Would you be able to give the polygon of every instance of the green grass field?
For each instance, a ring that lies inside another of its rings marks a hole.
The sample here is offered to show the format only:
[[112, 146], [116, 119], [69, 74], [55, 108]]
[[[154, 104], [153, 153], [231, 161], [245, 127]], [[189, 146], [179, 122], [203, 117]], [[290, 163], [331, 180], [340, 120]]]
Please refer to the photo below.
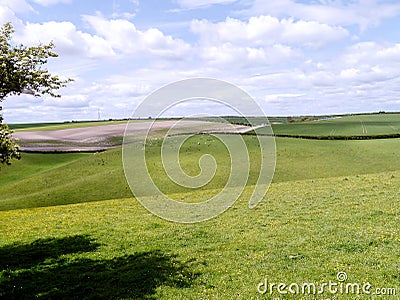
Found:
[[[4, 166], [0, 180], [0, 210], [19, 208], [34, 207], [123, 198], [132, 196], [125, 179], [122, 164], [121, 149], [115, 149], [106, 152], [95, 154], [86, 154], [84, 158], [74, 162], [35, 176], [27, 177], [21, 173], [21, 180], [16, 181], [17, 174], [26, 170], [19, 165], [29, 161], [24, 159], [11, 166]], [[277, 164], [273, 182], [281, 182], [306, 179], [313, 179], [376, 173], [380, 172], [400, 170], [400, 139], [357, 141], [315, 141], [281, 138], [277, 138]], [[161, 140], [153, 144], [148, 153], [148, 166], [158, 185], [165, 193], [169, 194], [189, 192], [188, 190], [171, 183], [165, 173], [159, 173], [161, 169], [161, 162], [159, 155]], [[200, 156], [211, 150], [204, 142], [208, 137], [200, 135], [186, 143], [181, 152], [181, 164], [188, 174], [195, 174], [199, 171], [197, 161]], [[219, 170], [226, 170], [229, 166], [229, 161], [224, 159], [226, 153], [222, 144], [215, 143], [211, 151], [220, 163]], [[215, 178], [201, 190], [210, 189], [218, 189], [226, 183], [226, 172], [217, 172]], [[254, 141], [255, 137], [245, 136], [253, 164], [252, 170], [258, 170], [257, 150]], [[58, 154], [23, 154], [31, 160], [36, 156], [40, 159], [48, 158], [48, 163], [53, 162], [53, 158], [59, 158]], [[248, 185], [255, 184], [255, 173], [251, 171]], [[14, 182], [6, 184], [12, 175]], [[198, 148], [199, 141], [202, 148]]]
[[[373, 114], [363, 114], [336, 116], [323, 116], [297, 117], [291, 118], [294, 122], [288, 122], [286, 117], [268, 117], [269, 122], [271, 123], [274, 133], [278, 135], [323, 136], [370, 136], [390, 134], [396, 134], [400, 133], [400, 113], [375, 113]], [[266, 123], [266, 118], [254, 117], [249, 117], [247, 121], [244, 117], [223, 117], [229, 122], [240, 124], [249, 124], [249, 120], [254, 125]], [[207, 120], [214, 121], [218, 121], [218, 118], [204, 118]]]
[[[398, 274], [400, 250], [399, 201], [400, 172], [387, 172], [379, 174], [286, 182], [273, 184], [262, 204], [252, 211], [247, 208], [247, 201], [241, 199], [226, 213], [208, 222], [186, 225], [164, 221], [150, 214], [132, 198], [40, 208], [5, 211], [1, 213], [2, 231], [0, 254], [3, 269], [0, 286], [3, 298], [30, 298], [33, 294], [42, 299], [79, 298], [113, 299], [118, 298], [151, 299], [249, 299], [262, 296], [257, 292], [257, 285], [266, 278], [271, 282], [301, 283], [306, 282], [322, 283], [336, 280], [336, 274], [341, 271], [348, 273], [350, 282], [369, 282], [375, 287], [399, 287]], [[355, 299], [354, 295], [343, 295], [339, 299]], [[301, 299], [300, 295], [286, 298]]]
[[[296, 299], [332, 299], [334, 295], [327, 292], [322, 295], [281, 295], [276, 291], [261, 296], [256, 287], [266, 279], [271, 283], [312, 283], [319, 285], [332, 281], [337, 282], [337, 272], [346, 272], [349, 283], [370, 283], [374, 288], [394, 288], [400, 293], [399, 275], [400, 241], [400, 139], [350, 141], [308, 140], [284, 138], [276, 138], [277, 160], [275, 176], [266, 196], [259, 206], [251, 210], [247, 203], [255, 181], [255, 175], [259, 162], [257, 145], [253, 136], [244, 136], [252, 161], [250, 176], [244, 193], [232, 208], [216, 218], [206, 222], [191, 224], [181, 224], [165, 221], [148, 212], [132, 196], [124, 176], [120, 148], [96, 154], [24, 154], [22, 160], [0, 169], [0, 299]], [[225, 170], [229, 168], [225, 146], [205, 135], [196, 135], [186, 142], [180, 152], [180, 163], [188, 174], [194, 175], [199, 173], [198, 158], [207, 153], [213, 154], [220, 168], [213, 180], [203, 188], [191, 191], [170, 183], [166, 175], [160, 171], [160, 140], [153, 141], [147, 150], [149, 170], [162, 190], [175, 199], [205, 199], [218, 192], [227, 179]], [[337, 299], [373, 299], [370, 295], [337, 294]], [[398, 297], [386, 295], [374, 299], [394, 299]], [[346, 120], [338, 119], [345, 126], [349, 126]], [[364, 123], [373, 124], [365, 118]]]
[[13, 161], [12, 166], [1, 166], [0, 173], [1, 174], [0, 181], [0, 186], [14, 182], [19, 182], [24, 179], [52, 170], [56, 169], [64, 165], [67, 165], [82, 158], [90, 154], [84, 153], [67, 153], [58, 155], [46, 154], [39, 154], [23, 153], [23, 160], [19, 160]]
[[362, 136], [400, 133], [400, 114], [374, 114], [372, 115], [360, 115], [337, 117], [327, 120], [304, 122], [300, 122], [276, 124], [273, 125], [274, 134], [306, 135], [317, 136]]

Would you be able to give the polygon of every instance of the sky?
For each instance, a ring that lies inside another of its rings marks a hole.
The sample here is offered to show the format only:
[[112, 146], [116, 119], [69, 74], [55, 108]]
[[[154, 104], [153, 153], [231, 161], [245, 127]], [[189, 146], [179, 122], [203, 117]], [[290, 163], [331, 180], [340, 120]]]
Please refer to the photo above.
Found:
[[[43, 97], [37, 98], [27, 95], [7, 97], [2, 104], [5, 123], [40, 122], [129, 118], [135, 109], [150, 93], [170, 83], [188, 78], [205, 77], [223, 80], [238, 86], [248, 92], [269, 116], [286, 115], [333, 114], [384, 111], [400, 111], [400, 1], [392, 0], [236, 0], [173, 0], [169, 1], [139, 0], [113, 0], [91, 1], [67, 0], [0, 0], [0, 23], [12, 22], [15, 29], [13, 43], [30, 46], [53, 41], [58, 58], [51, 59], [46, 68], [63, 78], [69, 77], [76, 80], [60, 91], [62, 98]], [[176, 108], [173, 114], [184, 116], [192, 113], [219, 114], [229, 113], [222, 107], [215, 107], [206, 101], [197, 101], [192, 104]]]

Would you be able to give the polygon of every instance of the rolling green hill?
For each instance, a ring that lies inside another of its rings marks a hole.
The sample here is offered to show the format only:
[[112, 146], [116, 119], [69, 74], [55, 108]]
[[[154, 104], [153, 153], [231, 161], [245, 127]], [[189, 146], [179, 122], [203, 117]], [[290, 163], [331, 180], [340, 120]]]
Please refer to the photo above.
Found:
[[29, 177], [46, 172], [50, 170], [56, 169], [62, 166], [90, 155], [86, 153], [66, 153], [57, 155], [53, 154], [39, 154], [23, 153], [22, 155], [23, 159], [14, 161], [11, 166], [5, 165], [1, 166], [0, 173], [0, 186], [13, 182], [17, 182]]
[[[27, 177], [28, 168], [24, 168], [24, 163], [30, 168], [31, 161], [35, 160], [39, 164], [43, 166], [52, 164], [61, 157], [56, 154], [23, 154], [27, 157], [14, 165], [3, 167], [0, 179], [0, 210], [30, 207], [36, 207], [122, 198], [130, 197], [131, 193], [124, 176], [120, 149], [115, 149], [102, 153], [85, 155], [81, 159], [62, 166], [34, 176]], [[346, 176], [400, 170], [400, 139], [356, 141], [316, 141], [281, 138], [277, 138], [277, 164], [273, 182]], [[223, 145], [219, 143], [204, 143], [209, 137], [202, 135], [197, 135], [186, 142], [181, 152], [181, 164], [188, 174], [196, 174], [200, 171], [197, 162], [200, 156], [207, 153], [212, 153], [220, 164], [218, 169], [223, 170], [229, 168], [227, 154]], [[191, 191], [171, 183], [166, 174], [161, 172], [162, 168], [159, 154], [161, 141], [154, 142], [148, 153], [148, 165], [159, 187], [166, 193], [182, 193]], [[245, 136], [251, 157], [252, 164], [248, 185], [255, 184], [256, 175], [259, 165], [257, 153], [258, 149], [253, 136]], [[226, 172], [219, 172], [211, 182], [201, 189], [218, 189], [226, 183]], [[77, 158], [81, 156], [72, 155], [71, 157]]]

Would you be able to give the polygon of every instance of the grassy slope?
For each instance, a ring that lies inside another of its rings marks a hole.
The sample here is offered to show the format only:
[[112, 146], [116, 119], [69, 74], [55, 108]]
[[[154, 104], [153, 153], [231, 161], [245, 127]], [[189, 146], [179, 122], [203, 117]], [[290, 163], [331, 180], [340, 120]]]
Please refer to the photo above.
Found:
[[2, 208], [12, 208], [15, 204], [15, 208], [54, 205], [81, 202], [84, 198], [88, 201], [112, 199], [131, 196], [123, 174], [121, 163], [121, 150], [117, 149], [104, 153], [96, 154], [92, 154], [88, 157], [67, 165], [36, 176], [24, 179], [18, 182], [5, 185], [0, 187], [2, 197], [0, 201]]
[[[80, 160], [53, 170], [12, 183], [0, 186], [0, 210], [65, 204], [90, 201], [114, 199], [130, 197], [131, 193], [124, 176], [121, 159], [121, 149], [116, 149], [98, 154], [92, 154]], [[400, 139], [384, 140], [352, 141], [317, 141], [277, 138], [277, 164], [274, 182], [280, 182], [296, 180], [365, 174], [396, 170], [400, 170]], [[199, 157], [210, 149], [220, 163], [223, 171], [228, 167], [222, 146], [217, 144], [210, 147], [202, 142], [207, 137], [201, 136], [188, 141], [181, 153], [181, 164], [188, 173], [195, 175], [199, 168], [195, 163]], [[161, 162], [158, 158], [159, 149], [156, 143], [149, 152], [149, 169], [157, 175], [156, 180], [166, 193], [178, 193], [188, 191], [169, 182], [165, 175], [160, 177]], [[219, 188], [226, 181], [226, 174], [222, 172], [204, 188], [209, 189]], [[254, 153], [254, 143], [250, 142], [254, 137], [248, 136], [244, 138], [249, 141], [250, 151]], [[249, 184], [255, 184], [254, 171], [250, 176]], [[197, 138], [201, 142], [200, 151], [192, 151], [198, 148]], [[253, 159], [253, 163], [257, 166], [257, 159]], [[191, 150], [186, 153], [185, 149]]]
[[[297, 283], [310, 282], [321, 284], [330, 280], [337, 283], [336, 274], [341, 270], [349, 275], [348, 282], [369, 282], [375, 287], [399, 287], [400, 230], [398, 225], [400, 220], [400, 172], [388, 172], [381, 174], [286, 182], [272, 184], [265, 200], [255, 210], [248, 210], [246, 201], [240, 200], [227, 212], [215, 219], [203, 223], [187, 225], [163, 221], [149, 213], [133, 199], [122, 199], [71, 205], [0, 212], [2, 238], [0, 242], [0, 263], [3, 270], [0, 276], [0, 297], [11, 299], [13, 297], [30, 298], [38, 294], [42, 299], [79, 298], [89, 295], [97, 299], [125, 298], [142, 299], [246, 299], [258, 297], [257, 284], [267, 278], [271, 282]], [[340, 299], [356, 299], [355, 295], [338, 295]], [[331, 298], [331, 294], [323, 294], [324, 298]], [[285, 299], [300, 299], [286, 295]]]
[[18, 161], [13, 161], [12, 166], [5, 165], [1, 166], [0, 173], [0, 186], [16, 181], [18, 181], [50, 170], [58, 168], [85, 157], [90, 154], [84, 153], [69, 153], [56, 155], [48, 154], [38, 154], [22, 153], [22, 159]]
[[367, 135], [387, 134], [400, 133], [400, 114], [376, 114], [374, 115], [365, 115], [347, 116], [330, 120], [294, 123], [274, 124], [273, 129], [275, 134], [297, 134], [321, 136], [332, 136]]

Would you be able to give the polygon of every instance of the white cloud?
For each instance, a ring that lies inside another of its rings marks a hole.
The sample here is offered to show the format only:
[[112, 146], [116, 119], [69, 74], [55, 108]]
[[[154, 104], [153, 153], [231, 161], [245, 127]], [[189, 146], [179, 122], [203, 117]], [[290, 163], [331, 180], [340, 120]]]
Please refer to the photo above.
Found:
[[339, 58], [336, 62], [332, 62], [330, 68], [335, 64], [343, 67], [339, 73], [341, 79], [349, 80], [355, 84], [359, 84], [366, 83], [370, 84], [384, 81], [388, 81], [400, 77], [400, 44], [392, 44], [384, 45], [373, 42], [361, 42], [353, 45], [347, 48], [343, 56]]
[[115, 53], [107, 42], [102, 38], [85, 33], [76, 29], [75, 25], [70, 22], [58, 22], [52, 21], [40, 24], [36, 23], [27, 23], [22, 32], [17, 32], [15, 39], [19, 42], [30, 45], [40, 43], [38, 42], [47, 43], [53, 41], [56, 46], [56, 52], [65, 55], [81, 55], [89, 57], [103, 57], [115, 55]]
[[128, 20], [118, 19], [108, 20], [99, 15], [93, 16], [86, 15], [82, 17], [93, 29], [100, 36], [106, 40], [113, 49], [125, 54], [150, 54], [165, 58], [178, 59], [182, 58], [184, 54], [190, 50], [190, 46], [182, 40], [174, 38], [168, 35], [164, 35], [160, 30], [153, 28], [143, 31], [138, 30], [134, 24]]
[[208, 63], [212, 65], [223, 66], [221, 67], [232, 69], [237, 69], [249, 67], [259, 67], [265, 65], [275, 65], [294, 57], [298, 56], [298, 53], [290, 47], [278, 44], [264, 48], [256, 47], [244, 47], [232, 45], [231, 43], [225, 43], [218, 46], [206, 46], [199, 49], [200, 56]]
[[180, 7], [190, 9], [201, 8], [208, 7], [212, 5], [219, 4], [229, 4], [235, 2], [237, 2], [237, 0], [176, 0], [177, 3]]
[[320, 47], [342, 40], [348, 36], [348, 32], [343, 27], [331, 26], [313, 21], [295, 21], [292, 19], [284, 19], [280, 20], [277, 18], [269, 16], [260, 16], [258, 17], [251, 17], [248, 22], [228, 17], [224, 22], [214, 23], [207, 20], [194, 20], [191, 24], [191, 30], [195, 33], [199, 34], [203, 43], [210, 44], [223, 43], [228, 42], [237, 44], [241, 44], [245, 43], [249, 45], [263, 46], [277, 43], [282, 44], [301, 46]]
[[70, 3], [73, 1], [71, 0], [31, 0], [34, 2], [40, 5], [45, 6], [55, 5], [61, 3]]
[[292, 20], [284, 20], [280, 22], [284, 25], [285, 29], [282, 35], [282, 41], [291, 44], [298, 45], [302, 45], [319, 48], [342, 40], [347, 37], [348, 37], [349, 33], [344, 28], [340, 27], [334, 27], [324, 24], [319, 23], [314, 21], [299, 21], [295, 22]]
[[376, 64], [385, 64], [389, 66], [391, 65], [400, 63], [400, 43], [382, 45], [384, 44], [373, 42], [360, 42], [362, 43], [357, 43], [347, 48], [343, 59], [346, 64], [351, 65]]
[[50, 107], [69, 108], [77, 108], [88, 107], [89, 105], [89, 99], [88, 95], [78, 94], [74, 94], [70, 95], [65, 95], [61, 98], [57, 98], [45, 97], [44, 101], [43, 101], [42, 105]]
[[17, 16], [18, 13], [27, 13], [32, 12], [34, 11], [32, 7], [24, 0], [0, 0], [0, 26], [10, 21], [13, 25], [15, 30], [19, 30], [23, 27], [23, 23]]
[[250, 15], [269, 14], [280, 17], [285, 16], [296, 17], [294, 18], [310, 21], [317, 21], [325, 24], [346, 26], [353, 25], [359, 25], [362, 30], [370, 26], [376, 26], [384, 19], [400, 15], [400, 3], [387, 1], [367, 0], [345, 1], [314, 1], [307, 3], [294, 0], [255, 0], [251, 2], [250, 8], [243, 12]]
[[239, 68], [248, 65], [256, 64], [265, 63], [266, 59], [266, 55], [264, 50], [259, 48], [241, 47], [236, 47], [229, 43], [225, 43], [220, 46], [215, 46], [205, 47], [201, 49], [201, 54], [202, 58], [212, 64], [231, 66], [235, 66]]
[[113, 18], [120, 18], [129, 20], [134, 18], [136, 15], [136, 13], [122, 12], [123, 13], [115, 12], [112, 15]]
[[0, 6], [0, 23], [1, 25], [7, 22], [10, 22], [15, 23], [18, 19], [13, 11], [9, 8], [5, 6]]
[[31, 11], [33, 11], [33, 9], [29, 3], [28, 3], [24, 0], [0, 0], [0, 8], [7, 8], [12, 11], [16, 13], [23, 13]]
[[93, 83], [86, 91], [89, 93], [94, 93], [108, 97], [132, 97], [143, 96], [150, 92], [150, 88], [149, 84], [136, 82], [129, 76], [113, 76], [103, 81]]
[[359, 69], [353, 68], [344, 69], [339, 73], [339, 78], [358, 85], [363, 83], [367, 84], [374, 83], [374, 84], [378, 82], [383, 81], [389, 80], [398, 76], [398, 74], [393, 74], [385, 70], [375, 66], [376, 67], [370, 67], [364, 70], [360, 68]]
[[379, 59], [390, 62], [395, 62], [400, 63], [400, 43], [397, 43], [391, 47], [380, 49], [380, 50], [376, 52], [376, 57]]
[[[112, 18], [116, 19], [117, 18], [128, 19], [126, 20], [132, 19], [135, 17], [138, 11], [139, 4], [139, 0], [113, 0], [113, 5], [112, 3], [113, 9]], [[128, 9], [130, 11], [122, 11], [122, 7], [124, 7], [124, 9]], [[126, 4], [124, 5], [121, 4]]]
[[305, 96], [305, 94], [295, 93], [281, 93], [279, 94], [270, 94], [265, 96], [264, 101], [267, 102], [278, 102], [283, 99], [290, 98], [296, 98], [300, 97]]

